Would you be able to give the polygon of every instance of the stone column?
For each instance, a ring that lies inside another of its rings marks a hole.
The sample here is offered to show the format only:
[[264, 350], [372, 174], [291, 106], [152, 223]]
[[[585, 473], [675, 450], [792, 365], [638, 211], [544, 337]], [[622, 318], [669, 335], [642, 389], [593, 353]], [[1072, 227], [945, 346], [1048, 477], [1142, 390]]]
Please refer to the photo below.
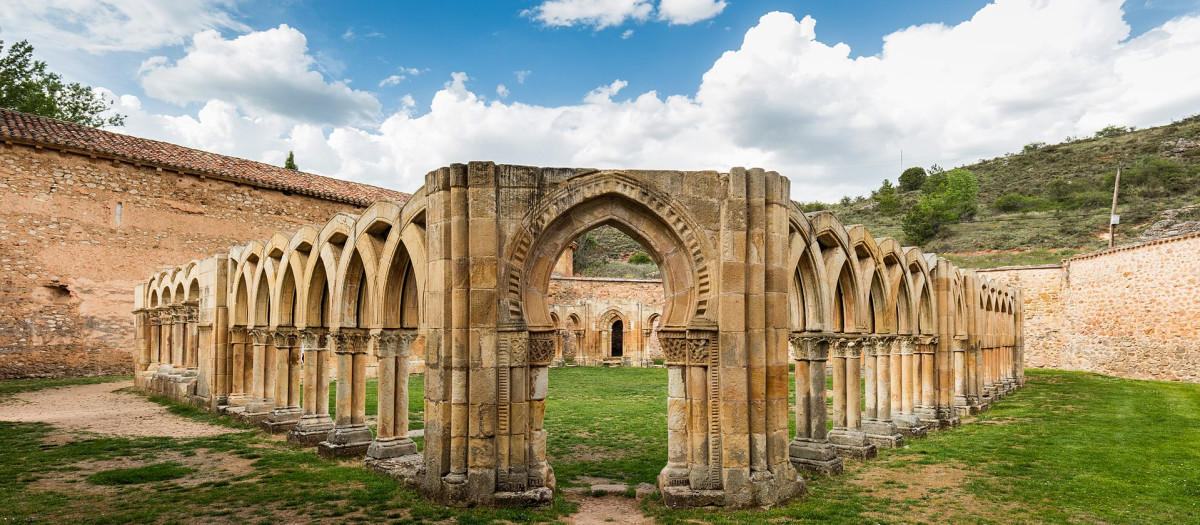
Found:
[[229, 345], [231, 354], [230, 359], [231, 366], [230, 371], [230, 384], [229, 403], [235, 405], [239, 404], [244, 405], [248, 396], [248, 385], [246, 379], [246, 348], [249, 335], [247, 328], [243, 326], [236, 326], [230, 329], [230, 340]]
[[936, 388], [935, 355], [937, 344], [937, 338], [930, 336], [918, 336], [917, 354], [914, 359], [920, 370], [918, 375], [919, 383], [919, 395], [916, 401], [915, 414], [923, 425], [934, 428], [940, 427], [936, 396]]
[[826, 475], [840, 474], [843, 470], [843, 461], [838, 456], [828, 438], [826, 408], [826, 378], [825, 369], [829, 354], [830, 340], [826, 337], [794, 335], [789, 340], [791, 353], [790, 358], [795, 362], [796, 420], [796, 434], [789, 447], [789, 459], [795, 468]]
[[173, 368], [184, 368], [184, 358], [186, 314], [185, 307], [181, 305], [171, 307], [171, 314], [173, 323], [171, 328], [172, 332], [170, 353], [170, 362]]
[[247, 393], [250, 398], [243, 415], [252, 424], [259, 424], [274, 407], [274, 401], [266, 390], [266, 373], [267, 347], [272, 337], [272, 331], [265, 328], [256, 328], [248, 330], [253, 344], [248, 365], [250, 372], [250, 385]]
[[894, 448], [903, 444], [903, 438], [892, 419], [891, 392], [893, 387], [892, 382], [890, 347], [894, 336], [876, 335], [862, 339], [863, 354], [868, 361], [867, 369], [869, 374], [865, 386], [868, 410], [875, 409], [873, 414], [868, 413], [868, 418], [862, 421], [861, 427], [869, 443], [882, 448]]
[[303, 398], [300, 403], [303, 414], [294, 429], [288, 432], [288, 442], [305, 446], [314, 446], [327, 439], [329, 432], [335, 426], [328, 412], [329, 377], [328, 352], [329, 337], [323, 328], [300, 330], [300, 340], [304, 375], [303, 380], [304, 387]]
[[365, 424], [365, 366], [368, 341], [368, 334], [364, 329], [352, 328], [343, 328], [333, 335], [336, 346], [335, 353], [338, 359], [337, 408], [334, 428], [330, 431], [327, 440], [318, 444], [318, 452], [323, 457], [363, 457], [373, 438], [371, 431]]
[[862, 459], [869, 459], [877, 454], [876, 446], [868, 442], [866, 435], [862, 432], [860, 422], [861, 399], [860, 388], [861, 383], [860, 374], [861, 341], [855, 335], [847, 334], [835, 339], [831, 350], [834, 376], [834, 428], [829, 434], [829, 440], [833, 445], [838, 456]]
[[898, 406], [893, 407], [893, 419], [899, 432], [903, 435], [910, 438], [925, 437], [927, 429], [915, 412], [914, 396], [915, 397], [914, 385], [921, 379], [917, 377], [920, 369], [917, 363], [918, 358], [914, 351], [914, 337], [907, 335], [897, 337], [891, 348], [896, 361], [900, 364], [899, 377], [900, 384], [892, 387], [898, 394], [899, 402]]
[[376, 340], [376, 350], [379, 364], [378, 415], [377, 436], [367, 449], [366, 462], [370, 466], [383, 460], [393, 460], [387, 465], [377, 465], [382, 470], [389, 471], [396, 467], [403, 468], [402, 476], [416, 472], [423, 462], [415, 443], [409, 436], [409, 396], [408, 387], [409, 375], [408, 366], [411, 346], [418, 336], [416, 329], [387, 329], [373, 331], [372, 335]]
[[161, 347], [161, 312], [158, 308], [147, 310], [147, 317], [149, 325], [149, 344], [148, 361], [147, 366], [144, 370], [156, 371], [161, 361], [160, 353]]
[[554, 332], [555, 356], [551, 366], [558, 367], [565, 366], [565, 362], [564, 351], [566, 342], [565, 338], [569, 336], [569, 332], [564, 329], [556, 329]]
[[140, 308], [133, 311], [135, 318], [135, 332], [136, 336], [135, 345], [137, 352], [135, 364], [135, 372], [141, 372], [147, 370], [151, 362], [151, 339], [150, 335], [151, 325], [151, 321], [150, 312], [146, 309]]
[[956, 408], [961, 414], [965, 414], [969, 413], [968, 391], [968, 385], [969, 379], [966, 346], [967, 342], [965, 337], [955, 337], [952, 342], [952, 356], [954, 368], [954, 378], [953, 403]]
[[295, 428], [303, 414], [299, 399], [300, 381], [301, 352], [297, 345], [298, 337], [293, 328], [282, 328], [272, 333], [276, 357], [274, 399], [274, 408], [263, 423], [264, 429], [271, 433], [287, 432]]
[[196, 370], [199, 366], [199, 347], [200, 343], [198, 319], [199, 315], [199, 311], [197, 303], [192, 302], [185, 309], [187, 341], [185, 352], [184, 365], [190, 370]]

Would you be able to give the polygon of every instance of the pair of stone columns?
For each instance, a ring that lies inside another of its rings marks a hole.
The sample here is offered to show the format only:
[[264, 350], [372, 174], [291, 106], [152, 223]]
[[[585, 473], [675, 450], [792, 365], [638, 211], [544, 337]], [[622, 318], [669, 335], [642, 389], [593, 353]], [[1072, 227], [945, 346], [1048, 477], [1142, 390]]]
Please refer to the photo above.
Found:
[[[899, 337], [888, 335], [869, 335], [862, 338], [858, 343], [861, 348], [867, 377], [864, 385], [865, 415], [861, 422], [861, 428], [870, 443], [878, 447], [893, 448], [900, 446], [904, 440], [893, 420], [893, 400], [900, 401], [907, 386], [903, 380], [905, 368], [901, 366], [903, 355], [899, 352], [893, 352], [893, 343], [897, 343], [896, 348], [900, 348]], [[911, 378], [911, 353], [907, 370]], [[846, 388], [853, 388], [854, 384], [848, 384]], [[911, 412], [911, 402], [908, 407]]]
[[847, 334], [829, 338], [830, 352], [833, 374], [833, 405], [834, 427], [827, 437], [839, 456], [866, 459], [874, 457], [877, 453], [876, 445], [871, 443], [862, 428], [862, 393], [860, 389], [863, 350], [867, 343], [859, 335]]
[[789, 447], [790, 461], [796, 469], [828, 475], [841, 474], [844, 462], [837, 454], [828, 437], [826, 405], [826, 369], [832, 338], [812, 335], [792, 335], [789, 340], [790, 357], [795, 365], [795, 388], [796, 434]]
[[248, 331], [251, 339], [251, 347], [248, 360], [243, 362], [244, 366], [249, 367], [250, 384], [248, 393], [250, 397], [242, 416], [252, 419], [252, 423], [258, 423], [264, 420], [271, 410], [275, 409], [275, 401], [274, 396], [276, 384], [275, 365], [276, 358], [274, 347], [274, 331], [267, 328], [253, 328]]
[[414, 468], [424, 462], [418, 453], [416, 444], [409, 436], [409, 362], [410, 350], [418, 335], [416, 329], [400, 330], [373, 330], [379, 366], [378, 415], [377, 436], [367, 449], [367, 462], [405, 458]]
[[[334, 352], [337, 358], [336, 415], [333, 427], [325, 441], [318, 443], [318, 453], [324, 457], [363, 457], [373, 438], [372, 432], [365, 423], [365, 386], [368, 345], [371, 336], [365, 328], [343, 328], [329, 334], [333, 342]], [[321, 389], [327, 395], [328, 386]]]
[[302, 414], [295, 427], [287, 433], [287, 442], [306, 446], [314, 446], [326, 440], [334, 425], [329, 413], [329, 372], [330, 336], [324, 328], [313, 328], [299, 330], [300, 351], [302, 355], [303, 379], [304, 389], [301, 405]]
[[295, 427], [303, 414], [300, 403], [301, 349], [297, 344], [299, 337], [294, 329], [281, 329], [273, 332], [274, 352], [276, 353], [274, 375], [274, 408], [263, 423], [265, 429], [272, 433], [288, 431]]

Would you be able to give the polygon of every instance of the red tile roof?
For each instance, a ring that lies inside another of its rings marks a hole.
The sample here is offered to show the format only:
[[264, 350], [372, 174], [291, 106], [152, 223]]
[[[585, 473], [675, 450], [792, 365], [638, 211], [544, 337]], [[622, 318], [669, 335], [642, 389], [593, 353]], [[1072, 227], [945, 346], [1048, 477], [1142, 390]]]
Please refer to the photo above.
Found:
[[218, 177], [248, 184], [364, 206], [380, 200], [407, 201], [412, 195], [375, 186], [347, 181], [185, 147], [160, 141], [130, 136], [68, 122], [0, 108], [0, 139], [9, 142], [19, 142], [87, 152], [184, 172]]

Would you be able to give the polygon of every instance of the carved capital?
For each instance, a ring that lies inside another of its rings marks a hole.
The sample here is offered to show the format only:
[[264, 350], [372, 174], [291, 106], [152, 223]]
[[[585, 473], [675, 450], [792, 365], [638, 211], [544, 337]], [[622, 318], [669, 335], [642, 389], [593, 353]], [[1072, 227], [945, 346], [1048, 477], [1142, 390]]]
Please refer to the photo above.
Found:
[[418, 336], [417, 330], [413, 329], [383, 329], [372, 333], [372, 337], [375, 338], [376, 355], [381, 358], [394, 357], [405, 357], [409, 356], [411, 346]]
[[831, 338], [818, 335], [806, 335], [794, 334], [789, 337], [789, 356], [792, 360], [803, 361], [825, 361], [828, 359]]
[[270, 330], [262, 328], [249, 329], [249, 333], [252, 338], [255, 345], [265, 345], [270, 343], [274, 332]]
[[330, 334], [331, 339], [335, 344], [334, 352], [337, 354], [363, 354], [367, 352], [367, 344], [369, 340], [369, 335], [366, 330], [355, 328], [346, 329], [344, 328]]
[[295, 346], [296, 336], [294, 329], [282, 328], [273, 332], [272, 333], [273, 340], [275, 347], [280, 348], [291, 347]]
[[299, 337], [302, 349], [302, 351], [321, 350], [325, 350], [327, 343], [327, 333], [322, 329], [304, 329], [299, 331]]
[[663, 349], [667, 365], [690, 365], [704, 366], [709, 365], [713, 344], [716, 339], [716, 333], [707, 331], [673, 331], [659, 330], [659, 337]]
[[554, 336], [554, 332], [530, 332], [528, 343], [528, 362], [532, 365], [549, 365], [553, 359], [555, 351]]

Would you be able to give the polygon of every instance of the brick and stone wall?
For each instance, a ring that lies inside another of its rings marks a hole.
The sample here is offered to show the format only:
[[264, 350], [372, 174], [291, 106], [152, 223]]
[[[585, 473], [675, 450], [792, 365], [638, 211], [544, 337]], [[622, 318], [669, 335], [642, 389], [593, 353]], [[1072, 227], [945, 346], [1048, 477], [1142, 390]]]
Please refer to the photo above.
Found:
[[1025, 336], [1026, 360], [1029, 366], [1082, 370], [1133, 378], [1199, 382], [1200, 378], [1200, 233], [1085, 254], [1066, 260], [1061, 267], [1032, 267], [986, 270], [981, 272], [1003, 282], [1019, 285], [1025, 290]]
[[130, 290], [159, 266], [207, 256], [254, 238], [265, 238], [274, 231], [293, 231], [303, 224], [322, 223], [338, 211], [360, 212], [360, 207], [317, 198], [121, 162], [15, 144], [0, 145], [0, 287], [0, 378], [74, 376], [130, 372], [133, 326], [129, 316], [134, 304]]

